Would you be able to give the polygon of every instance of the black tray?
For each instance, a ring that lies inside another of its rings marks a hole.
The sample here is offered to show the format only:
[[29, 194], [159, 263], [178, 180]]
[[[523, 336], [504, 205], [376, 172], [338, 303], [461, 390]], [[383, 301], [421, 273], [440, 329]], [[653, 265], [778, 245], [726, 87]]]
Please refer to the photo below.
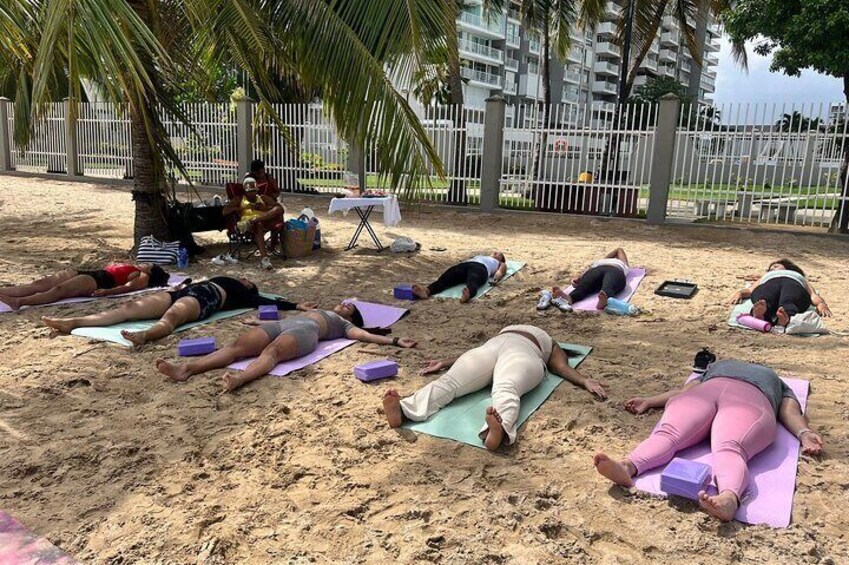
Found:
[[675, 281], [665, 281], [656, 289], [655, 294], [662, 296], [675, 298], [690, 299], [697, 293], [698, 287], [695, 283]]

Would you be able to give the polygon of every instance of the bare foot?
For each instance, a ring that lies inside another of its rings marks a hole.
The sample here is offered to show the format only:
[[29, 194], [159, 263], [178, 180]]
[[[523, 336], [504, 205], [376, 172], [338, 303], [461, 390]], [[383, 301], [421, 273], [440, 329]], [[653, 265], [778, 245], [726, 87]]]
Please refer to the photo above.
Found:
[[418, 284], [412, 284], [412, 291], [415, 296], [420, 299], [426, 299], [430, 297], [429, 289]]
[[704, 491], [699, 491], [699, 504], [707, 513], [725, 522], [730, 521], [734, 518], [737, 509], [739, 505], [738, 499], [734, 493], [730, 491], [726, 491], [714, 496], [710, 496]]
[[21, 306], [19, 298], [13, 297], [9, 297], [0, 295], [0, 301], [6, 304], [11, 310], [15, 311], [19, 310]]
[[187, 363], [175, 363], [169, 362], [163, 359], [157, 359], [155, 362], [156, 369], [170, 380], [178, 382], [185, 382], [192, 376], [187, 367]]
[[776, 313], [776, 321], [779, 326], [786, 327], [789, 323], [790, 319], [789, 315], [783, 307], [779, 307]]
[[75, 327], [72, 320], [64, 319], [60, 318], [42, 317], [42, 322], [47, 326], [53, 329], [62, 333], [69, 334]]
[[140, 349], [146, 342], [145, 333], [144, 331], [136, 332], [131, 332], [127, 330], [122, 330], [121, 334], [123, 338], [132, 343], [135, 349]]
[[565, 293], [563, 289], [562, 290], [559, 286], [556, 286], [552, 287], [552, 293], [554, 297], [559, 297], [568, 299], [569, 297], [567, 293]]
[[391, 428], [397, 428], [401, 426], [404, 418], [400, 403], [401, 397], [397, 390], [393, 389], [388, 389], [384, 395], [383, 400], [383, 408], [388, 422]]
[[598, 299], [597, 308], [599, 310], [604, 310], [607, 306], [609, 297], [604, 291], [600, 291], [598, 295]]
[[501, 445], [506, 435], [502, 425], [502, 421], [500, 416], [493, 406], [489, 406], [486, 411], [485, 421], [488, 428], [486, 437], [484, 443], [487, 450], [492, 451], [496, 451]]
[[753, 306], [750, 313], [754, 317], [761, 320], [765, 319], [767, 308], [767, 304], [765, 300], [761, 299], [756, 303]]
[[240, 387], [244, 384], [240, 377], [232, 375], [229, 371], [223, 375], [222, 379], [223, 383], [223, 392], [231, 392], [236, 389]]
[[468, 288], [464, 287], [461, 294], [460, 303], [467, 303], [472, 299], [471, 294]]
[[609, 458], [606, 454], [599, 452], [593, 457], [593, 462], [598, 472], [619, 486], [628, 487], [633, 486], [632, 476], [637, 472], [629, 461], [625, 460], [621, 462], [617, 462]]

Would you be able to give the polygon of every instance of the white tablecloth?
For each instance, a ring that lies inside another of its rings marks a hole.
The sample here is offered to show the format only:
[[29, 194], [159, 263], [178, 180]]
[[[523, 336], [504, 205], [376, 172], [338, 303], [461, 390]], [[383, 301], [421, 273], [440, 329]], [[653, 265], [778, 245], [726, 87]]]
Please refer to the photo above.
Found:
[[345, 214], [352, 209], [356, 208], [360, 208], [364, 209], [370, 206], [374, 206], [374, 210], [382, 212], [384, 225], [388, 227], [393, 227], [398, 225], [401, 221], [401, 216], [400, 207], [397, 198], [393, 195], [379, 198], [364, 198], [360, 197], [350, 198], [333, 198], [330, 203], [329, 214], [339, 211]]

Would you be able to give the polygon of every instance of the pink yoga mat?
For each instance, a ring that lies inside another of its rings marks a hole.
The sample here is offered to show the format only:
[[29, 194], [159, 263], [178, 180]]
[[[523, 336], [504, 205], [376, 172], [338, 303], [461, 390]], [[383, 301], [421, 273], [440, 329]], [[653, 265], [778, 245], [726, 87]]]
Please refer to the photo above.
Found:
[[[313, 364], [357, 342], [347, 339], [338, 339], [336, 340], [320, 342], [318, 348], [308, 355], [278, 364], [269, 373], [278, 376], [284, 376]], [[379, 304], [352, 300], [362, 315], [365, 327], [388, 328], [407, 314], [410, 310]], [[229, 368], [237, 370], [243, 370], [256, 358], [251, 358], [242, 360], [230, 365]]]
[[[160, 291], [178, 285], [188, 278], [183, 275], [178, 275], [172, 274], [169, 279], [168, 287], [161, 287], [143, 289], [138, 291], [109, 296], [110, 297], [81, 297], [64, 299], [56, 302], [34, 306], [33, 307], [43, 307], [61, 304], [83, 303], [106, 298], [121, 298], [156, 291]], [[0, 301], [0, 313], [5, 313], [12, 312], [11, 307]], [[32, 308], [29, 306], [24, 306], [21, 310]]]
[[0, 511], [0, 565], [71, 565], [79, 563], [44, 538], [36, 535], [7, 513]]
[[[626, 288], [614, 297], [614, 298], [628, 302], [637, 289], [646, 274], [645, 268], [631, 268], [629, 272], [626, 276]], [[573, 304], [573, 310], [580, 311], [585, 311], [600, 312], [596, 307], [597, 303], [597, 296], [590, 296]], [[567, 294], [574, 288], [571, 284], [566, 290]]]
[[[775, 528], [787, 527], [790, 523], [800, 447], [800, 442], [783, 426], [779, 424], [776, 438], [772, 445], [749, 461], [750, 482], [742, 503], [735, 516], [737, 520], [751, 524], [765, 524]], [[635, 486], [640, 490], [658, 495], [666, 496], [660, 489], [660, 476], [664, 467], [660, 467], [635, 478]], [[677, 453], [676, 457], [712, 465], [709, 440]], [[796, 395], [804, 413], [806, 405], [810, 382], [804, 380], [785, 378], [784, 382], [791, 388]], [[688, 382], [698, 376], [694, 374], [688, 378]]]

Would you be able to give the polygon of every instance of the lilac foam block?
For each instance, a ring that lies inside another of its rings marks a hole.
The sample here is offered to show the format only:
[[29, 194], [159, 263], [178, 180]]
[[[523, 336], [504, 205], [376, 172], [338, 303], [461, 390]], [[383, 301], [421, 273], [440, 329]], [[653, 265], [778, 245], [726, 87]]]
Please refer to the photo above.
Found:
[[684, 497], [694, 500], [698, 500], [698, 493], [706, 488], [711, 476], [711, 467], [706, 464], [675, 457], [666, 467], [661, 474], [660, 483], [660, 489], [665, 493]]
[[278, 309], [276, 305], [262, 305], [258, 307], [258, 318], [261, 320], [279, 320], [279, 313]]
[[402, 284], [398, 284], [394, 289], [394, 298], [402, 300], [415, 300], [415, 296], [412, 289], [412, 285]]
[[389, 360], [379, 360], [360, 365], [354, 368], [354, 374], [356, 378], [364, 382], [368, 382], [393, 377], [398, 374], [398, 366], [396, 362]]
[[178, 345], [178, 354], [181, 356], [195, 356], [208, 354], [214, 352], [217, 348], [216, 339], [213, 337], [206, 337], [208, 338], [185, 339], [181, 340]]

